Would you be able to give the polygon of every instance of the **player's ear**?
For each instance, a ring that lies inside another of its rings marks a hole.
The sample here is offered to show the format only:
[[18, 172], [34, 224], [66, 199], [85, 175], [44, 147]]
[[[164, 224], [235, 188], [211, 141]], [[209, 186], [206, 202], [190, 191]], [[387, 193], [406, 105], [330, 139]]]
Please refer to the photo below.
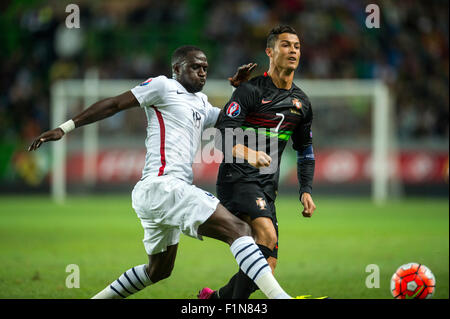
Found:
[[178, 63], [176, 63], [172, 65], [172, 75], [174, 79], [178, 78], [180, 74], [180, 64]]
[[273, 49], [269, 47], [268, 46], [265, 50], [265, 51], [267, 55], [267, 56], [271, 58], [273, 53]]

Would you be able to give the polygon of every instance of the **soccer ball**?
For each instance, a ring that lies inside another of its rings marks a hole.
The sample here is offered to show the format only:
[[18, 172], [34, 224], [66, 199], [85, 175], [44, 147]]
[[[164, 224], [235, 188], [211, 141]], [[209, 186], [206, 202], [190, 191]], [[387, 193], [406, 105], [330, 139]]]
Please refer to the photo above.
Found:
[[423, 265], [416, 263], [409, 263], [399, 267], [393, 275], [391, 281], [391, 293], [395, 299], [430, 299], [434, 295], [436, 282], [434, 276], [430, 269]]

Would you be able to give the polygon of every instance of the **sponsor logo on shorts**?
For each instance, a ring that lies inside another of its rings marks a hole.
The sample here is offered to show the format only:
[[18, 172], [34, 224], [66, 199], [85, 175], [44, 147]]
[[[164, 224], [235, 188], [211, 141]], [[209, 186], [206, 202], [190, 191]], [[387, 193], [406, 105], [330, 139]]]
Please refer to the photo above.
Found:
[[240, 114], [241, 110], [241, 109], [240, 105], [236, 102], [232, 102], [227, 108], [226, 112], [227, 116], [231, 117], [232, 118], [236, 117]]

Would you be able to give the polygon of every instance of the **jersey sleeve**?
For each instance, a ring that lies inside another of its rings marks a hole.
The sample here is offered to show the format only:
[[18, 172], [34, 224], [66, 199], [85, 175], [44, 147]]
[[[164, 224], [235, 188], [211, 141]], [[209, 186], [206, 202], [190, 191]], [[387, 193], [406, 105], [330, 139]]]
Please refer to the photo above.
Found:
[[161, 104], [166, 93], [168, 85], [168, 79], [164, 76], [157, 76], [159, 77], [150, 78], [143, 82], [137, 86], [131, 89], [131, 91], [139, 102], [141, 107], [156, 106], [159, 104]]
[[216, 125], [221, 110], [218, 108], [211, 105], [208, 101], [208, 99], [206, 95], [202, 94], [202, 99], [204, 103], [204, 105], [206, 109], [206, 117], [204, 123], [204, 128], [214, 127]]
[[[233, 160], [232, 155], [232, 148], [238, 143], [235, 134], [229, 135], [228, 129], [240, 128], [244, 122], [247, 115], [249, 113], [255, 108], [256, 95], [255, 88], [247, 83], [244, 83], [237, 88], [233, 93], [231, 98], [220, 113], [219, 118], [215, 127], [218, 129], [215, 140], [215, 147], [220, 150], [225, 156], [226, 162], [230, 162]], [[230, 144], [226, 141], [231, 141], [231, 144]]]
[[241, 127], [248, 113], [252, 111], [256, 105], [257, 97], [257, 93], [254, 87], [248, 83], [244, 83], [237, 88], [233, 93], [230, 99], [223, 109], [223, 116], [221, 116], [219, 122], [217, 125], [217, 129], [234, 128]]
[[310, 104], [305, 107], [304, 111], [305, 120], [296, 127], [292, 136], [293, 143], [293, 147], [297, 152], [297, 173], [299, 185], [299, 194], [301, 199], [303, 193], [312, 193], [312, 188], [315, 166], [315, 160], [312, 143], [312, 133], [311, 128], [313, 115], [312, 114], [312, 110]]
[[292, 140], [293, 144], [292, 145], [295, 150], [299, 152], [303, 152], [307, 148], [311, 146], [312, 148], [312, 133], [311, 129], [313, 117], [312, 109], [310, 103], [307, 104], [302, 111], [304, 118], [304, 120], [295, 128], [292, 136]]
[[214, 107], [208, 103], [208, 108], [207, 108], [205, 124], [204, 126], [205, 128], [214, 127], [218, 121], [219, 115], [221, 111], [219, 108], [215, 107]]

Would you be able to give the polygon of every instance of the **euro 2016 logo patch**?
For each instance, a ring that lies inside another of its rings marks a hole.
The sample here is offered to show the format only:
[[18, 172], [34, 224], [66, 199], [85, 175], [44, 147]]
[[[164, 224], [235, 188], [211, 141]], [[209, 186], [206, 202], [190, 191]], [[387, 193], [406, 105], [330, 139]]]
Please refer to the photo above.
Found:
[[144, 86], [149, 84], [153, 79], [154, 78], [150, 78], [140, 84], [140, 86]]
[[227, 116], [232, 117], [230, 118], [234, 118], [236, 117], [240, 114], [241, 110], [241, 109], [240, 105], [236, 102], [232, 102], [227, 108], [226, 112]]

